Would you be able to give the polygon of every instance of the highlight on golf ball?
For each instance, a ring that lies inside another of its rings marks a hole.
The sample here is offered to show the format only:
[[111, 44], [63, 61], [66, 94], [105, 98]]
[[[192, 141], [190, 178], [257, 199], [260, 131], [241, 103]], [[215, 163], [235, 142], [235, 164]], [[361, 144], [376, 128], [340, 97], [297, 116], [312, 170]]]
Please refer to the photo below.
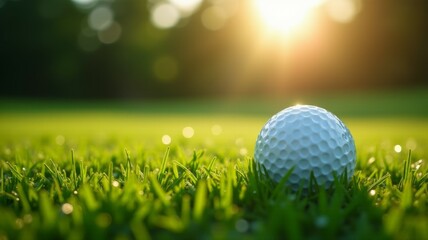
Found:
[[340, 119], [333, 114], [322, 108], [308, 105], [297, 105], [283, 110], [271, 117], [262, 129], [257, 138], [254, 157], [256, 162], [260, 163], [266, 169], [269, 176], [274, 182], [278, 182], [290, 171], [292, 171], [286, 183], [292, 190], [296, 191], [301, 187], [304, 191], [309, 188], [311, 171], [319, 186], [329, 187], [334, 181], [335, 175], [340, 176], [346, 172], [349, 180], [353, 175], [356, 163], [356, 153], [354, 140], [349, 130]]

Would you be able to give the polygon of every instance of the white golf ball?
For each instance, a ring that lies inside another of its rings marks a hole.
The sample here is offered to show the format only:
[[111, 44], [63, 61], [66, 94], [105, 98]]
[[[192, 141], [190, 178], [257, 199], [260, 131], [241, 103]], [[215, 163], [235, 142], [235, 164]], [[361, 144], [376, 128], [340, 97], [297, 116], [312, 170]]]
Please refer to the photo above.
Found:
[[356, 153], [354, 140], [349, 130], [336, 116], [324, 109], [315, 106], [305, 105], [299, 105], [286, 108], [269, 119], [260, 132], [256, 142], [254, 159], [259, 163], [266, 168], [268, 174], [273, 181], [279, 182], [283, 176], [292, 170], [291, 174], [286, 183], [295, 191], [302, 187], [303, 190], [307, 190], [309, 186], [311, 172], [320, 186], [330, 187], [334, 181], [335, 175], [339, 177], [347, 171], [348, 181], [353, 175], [356, 163]]

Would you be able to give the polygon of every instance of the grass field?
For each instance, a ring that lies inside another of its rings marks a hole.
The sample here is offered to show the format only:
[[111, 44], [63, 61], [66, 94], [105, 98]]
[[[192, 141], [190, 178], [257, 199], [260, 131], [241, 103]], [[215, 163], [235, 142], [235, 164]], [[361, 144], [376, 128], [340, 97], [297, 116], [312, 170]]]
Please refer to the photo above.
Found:
[[252, 157], [256, 136], [263, 125], [276, 110], [264, 110], [255, 115], [249, 111], [187, 111], [186, 104], [164, 106], [163, 110], [155, 111], [159, 104], [147, 111], [121, 110], [110, 111], [105, 107], [75, 108], [46, 107], [41, 103], [29, 111], [25, 103], [7, 103], [1, 104], [0, 127], [0, 239], [250, 239], [428, 239], [428, 119], [423, 111], [413, 110], [416, 115], [403, 110], [405, 114], [346, 114], [346, 104], [342, 102], [344, 111], [337, 113], [349, 127], [355, 139], [357, 148], [357, 169], [350, 183], [338, 178], [333, 189], [316, 188], [309, 196], [290, 192], [284, 185], [271, 183], [253, 162]]

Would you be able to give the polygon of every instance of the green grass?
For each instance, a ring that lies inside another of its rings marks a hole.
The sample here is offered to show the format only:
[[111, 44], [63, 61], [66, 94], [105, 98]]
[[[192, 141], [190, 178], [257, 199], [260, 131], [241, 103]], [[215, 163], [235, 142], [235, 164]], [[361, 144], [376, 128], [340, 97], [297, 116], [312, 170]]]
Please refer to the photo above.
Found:
[[[333, 189], [316, 188], [314, 193], [307, 195], [290, 192], [283, 184], [274, 184], [262, 174], [261, 168], [254, 163], [252, 157], [256, 136], [270, 114], [223, 114], [135, 113], [99, 111], [9, 111], [3, 110], [0, 120], [0, 239], [133, 239], [316, 239], [428, 239], [428, 147], [428, 120], [422, 117], [364, 118], [349, 117], [344, 119], [355, 138], [357, 147], [357, 169], [350, 182], [338, 178]], [[189, 125], [196, 131], [191, 139], [183, 138], [181, 129]], [[163, 144], [161, 140], [166, 133], [173, 139], [170, 145]], [[221, 126], [222, 132], [215, 136], [211, 130], [214, 125]], [[394, 150], [396, 145], [402, 146], [401, 153]]]

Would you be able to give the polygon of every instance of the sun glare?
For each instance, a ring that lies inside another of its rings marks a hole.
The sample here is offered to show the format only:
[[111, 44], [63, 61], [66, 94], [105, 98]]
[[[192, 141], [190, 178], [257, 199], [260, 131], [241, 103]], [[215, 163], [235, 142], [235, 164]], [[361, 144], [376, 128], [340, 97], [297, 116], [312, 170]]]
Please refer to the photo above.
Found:
[[298, 29], [307, 19], [313, 10], [324, 2], [324, 0], [254, 0], [256, 9], [259, 13], [262, 20], [270, 29], [282, 34], [288, 34]]

